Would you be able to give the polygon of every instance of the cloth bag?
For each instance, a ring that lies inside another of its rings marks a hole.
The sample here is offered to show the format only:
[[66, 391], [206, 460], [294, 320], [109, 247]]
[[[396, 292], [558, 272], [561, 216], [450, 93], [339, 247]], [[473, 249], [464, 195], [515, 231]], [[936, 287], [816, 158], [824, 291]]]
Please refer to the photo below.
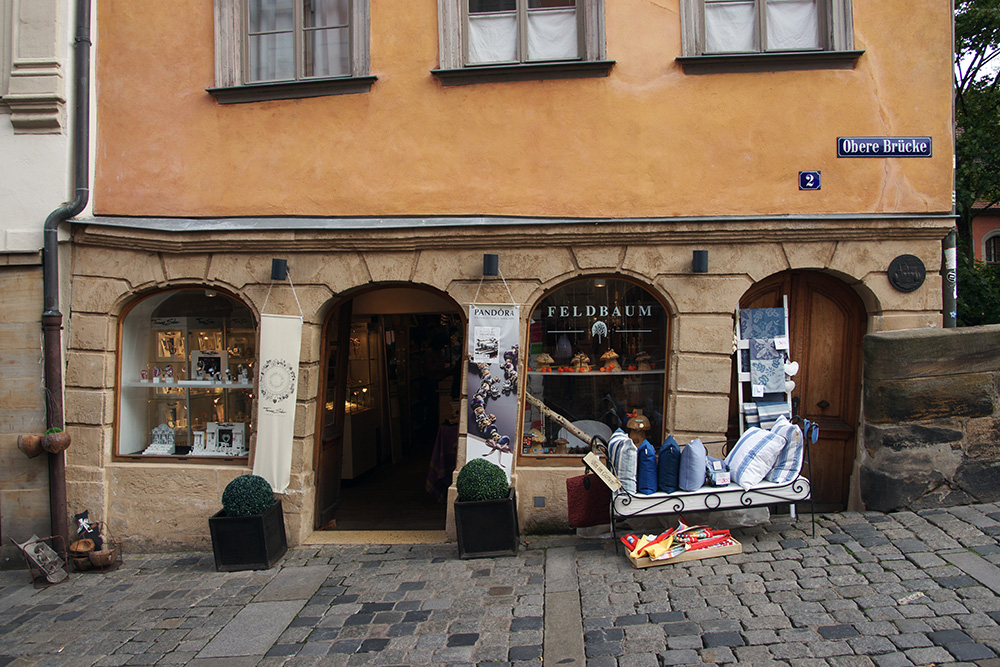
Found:
[[611, 489], [596, 475], [588, 472], [583, 475], [572, 477], [566, 479], [568, 517], [570, 526], [578, 528], [610, 524]]
[[673, 493], [679, 489], [680, 465], [680, 447], [673, 436], [668, 436], [660, 448], [658, 464], [658, 490], [662, 492]]
[[656, 450], [648, 440], [644, 440], [637, 450], [637, 467], [636, 478], [637, 492], [640, 494], [651, 494], [657, 492], [657, 465]]
[[707, 450], [700, 439], [696, 438], [686, 445], [681, 452], [680, 461], [679, 484], [680, 489], [684, 491], [696, 491], [705, 485], [706, 478]]

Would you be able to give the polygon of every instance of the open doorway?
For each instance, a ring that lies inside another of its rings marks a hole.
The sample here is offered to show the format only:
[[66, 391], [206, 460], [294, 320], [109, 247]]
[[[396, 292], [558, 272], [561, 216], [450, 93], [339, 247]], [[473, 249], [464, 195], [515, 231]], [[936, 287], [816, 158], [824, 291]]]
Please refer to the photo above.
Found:
[[325, 530], [445, 530], [446, 498], [455, 464], [458, 435], [458, 410], [461, 388], [464, 324], [456, 304], [440, 293], [416, 288], [391, 287], [364, 292], [338, 305], [326, 325], [322, 406], [319, 429], [321, 446], [317, 448], [317, 492], [316, 527]]

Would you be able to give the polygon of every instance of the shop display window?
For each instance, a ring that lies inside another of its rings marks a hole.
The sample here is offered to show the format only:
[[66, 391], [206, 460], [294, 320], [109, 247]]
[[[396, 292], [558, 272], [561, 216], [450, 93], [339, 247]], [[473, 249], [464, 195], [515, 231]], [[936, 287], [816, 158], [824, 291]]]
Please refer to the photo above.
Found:
[[211, 290], [185, 289], [156, 294], [137, 303], [124, 317], [121, 330], [120, 393], [116, 452], [117, 456], [217, 459], [245, 459], [248, 454], [254, 386], [256, 347], [255, 322], [249, 309], [235, 299]]
[[651, 425], [646, 437], [658, 444], [662, 440], [669, 320], [666, 308], [650, 291], [635, 283], [618, 278], [588, 278], [574, 281], [556, 289], [543, 298], [534, 309], [530, 318], [524, 429], [520, 452], [522, 457], [579, 457], [590, 451], [590, 446], [566, 427], [566, 421], [587, 435], [601, 435], [606, 441], [615, 428], [626, 428], [631, 415], [642, 413]]

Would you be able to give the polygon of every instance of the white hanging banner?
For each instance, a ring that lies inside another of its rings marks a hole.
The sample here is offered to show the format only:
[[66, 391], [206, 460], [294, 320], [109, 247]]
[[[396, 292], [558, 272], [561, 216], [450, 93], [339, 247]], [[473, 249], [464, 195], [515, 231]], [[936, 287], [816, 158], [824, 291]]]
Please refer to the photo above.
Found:
[[520, 326], [519, 306], [510, 304], [490, 305], [473, 303], [470, 307], [468, 346], [469, 361], [468, 372], [469, 411], [466, 456], [466, 461], [479, 457], [485, 457], [501, 466], [510, 479], [519, 416], [518, 411], [519, 330]]
[[299, 316], [261, 314], [257, 409], [257, 434], [253, 473], [267, 479], [275, 492], [284, 492], [289, 486], [293, 443], [297, 385], [303, 318]]

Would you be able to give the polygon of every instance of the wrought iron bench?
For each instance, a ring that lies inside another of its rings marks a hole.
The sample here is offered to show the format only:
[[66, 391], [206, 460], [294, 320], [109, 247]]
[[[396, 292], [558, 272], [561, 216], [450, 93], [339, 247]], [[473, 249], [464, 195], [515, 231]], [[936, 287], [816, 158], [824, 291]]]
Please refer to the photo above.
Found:
[[[622, 489], [612, 493], [610, 512], [612, 536], [617, 546], [616, 521], [641, 516], [670, 515], [697, 512], [744, 509], [785, 504], [790, 504], [791, 518], [796, 519], [795, 504], [809, 500], [812, 525], [812, 535], [815, 536], [815, 515], [809, 479], [801, 474], [789, 483], [780, 484], [763, 481], [747, 490], [734, 483], [724, 486], [705, 485], [696, 491], [658, 492], [651, 494], [634, 494]], [[618, 476], [611, 463], [606, 443], [595, 443], [595, 449], [604, 459], [613, 473]], [[809, 438], [805, 437], [803, 469], [811, 469], [809, 450]], [[724, 453], [735, 443], [727, 441]]]

